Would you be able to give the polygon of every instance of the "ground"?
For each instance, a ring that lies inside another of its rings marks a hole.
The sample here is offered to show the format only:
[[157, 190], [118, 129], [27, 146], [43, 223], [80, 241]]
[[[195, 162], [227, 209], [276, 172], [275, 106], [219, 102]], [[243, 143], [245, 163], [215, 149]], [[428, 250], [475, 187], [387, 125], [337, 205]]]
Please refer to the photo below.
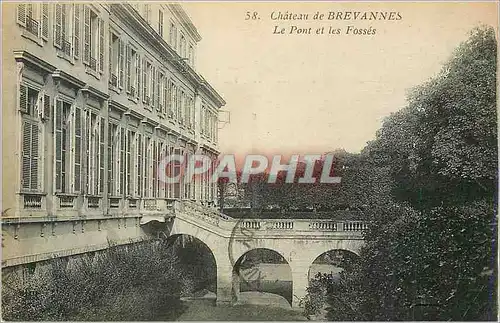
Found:
[[[215, 306], [214, 300], [203, 300], [199, 299], [185, 302], [186, 308], [182, 314], [176, 319], [179, 321], [306, 321], [307, 319], [302, 315], [300, 311], [278, 307], [272, 307], [264, 305], [257, 305], [249, 304], [229, 306]], [[158, 317], [157, 321], [162, 321], [162, 317]]]

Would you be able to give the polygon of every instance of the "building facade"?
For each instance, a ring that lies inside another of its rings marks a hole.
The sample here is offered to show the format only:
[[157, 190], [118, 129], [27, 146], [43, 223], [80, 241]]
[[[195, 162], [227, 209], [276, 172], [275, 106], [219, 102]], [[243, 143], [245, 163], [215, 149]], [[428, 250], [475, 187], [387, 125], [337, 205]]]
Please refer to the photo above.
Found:
[[[174, 199], [186, 199], [206, 205], [215, 205], [216, 187], [206, 176], [193, 181], [168, 184], [158, 178], [158, 162], [170, 154], [204, 154], [215, 160], [218, 154], [217, 122], [219, 110], [226, 102], [195, 69], [197, 44], [202, 39], [180, 4], [140, 3], [131, 4], [125, 3], [3, 3], [3, 22], [4, 36], [3, 57], [2, 133], [3, 141], [3, 219], [29, 219], [110, 218], [157, 211]], [[182, 172], [181, 165], [171, 163], [167, 172], [177, 174]]]

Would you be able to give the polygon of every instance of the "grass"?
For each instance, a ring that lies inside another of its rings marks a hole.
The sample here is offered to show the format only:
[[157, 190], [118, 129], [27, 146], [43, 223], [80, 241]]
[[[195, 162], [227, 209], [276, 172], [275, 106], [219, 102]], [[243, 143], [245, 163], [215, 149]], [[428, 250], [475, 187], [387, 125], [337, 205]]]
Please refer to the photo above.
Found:
[[[177, 317], [177, 321], [306, 321], [307, 319], [302, 315], [300, 311], [275, 307], [256, 305], [215, 306], [214, 300], [196, 300], [185, 303], [185, 310], [181, 315]], [[159, 316], [156, 320], [161, 321], [163, 317]]]

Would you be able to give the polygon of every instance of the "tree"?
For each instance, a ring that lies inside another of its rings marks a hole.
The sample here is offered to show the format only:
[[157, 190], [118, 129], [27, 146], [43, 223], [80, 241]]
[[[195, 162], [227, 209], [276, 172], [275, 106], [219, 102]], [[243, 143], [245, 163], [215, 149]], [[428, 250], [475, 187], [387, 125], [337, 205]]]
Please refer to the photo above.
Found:
[[331, 286], [329, 319], [382, 320], [492, 320], [496, 318], [496, 269], [494, 231], [496, 225], [495, 198], [497, 183], [496, 49], [497, 45], [493, 28], [481, 27], [472, 31], [470, 38], [458, 47], [439, 75], [410, 92], [407, 106], [386, 119], [375, 140], [369, 143], [362, 153], [368, 162], [388, 171], [390, 177], [388, 197], [384, 198], [385, 204], [375, 203], [364, 212], [373, 222], [365, 236], [366, 245], [361, 252], [359, 267], [344, 272], [339, 282]]

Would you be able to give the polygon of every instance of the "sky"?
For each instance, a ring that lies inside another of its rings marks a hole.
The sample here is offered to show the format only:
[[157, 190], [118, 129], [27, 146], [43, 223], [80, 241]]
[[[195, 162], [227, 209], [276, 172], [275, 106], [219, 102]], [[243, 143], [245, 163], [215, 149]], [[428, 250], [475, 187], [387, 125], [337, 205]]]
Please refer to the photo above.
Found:
[[[182, 4], [203, 38], [197, 47], [196, 70], [207, 79], [228, 103], [221, 109], [230, 113], [230, 124], [220, 123], [219, 142], [221, 153], [247, 154], [252, 153], [292, 154], [321, 153], [337, 149], [358, 152], [375, 136], [385, 116], [406, 106], [406, 91], [436, 75], [458, 45], [466, 39], [471, 28], [483, 24], [498, 27], [498, 3], [379, 3], [367, 2], [355, 3], [239, 2], [235, 3], [200, 2]], [[400, 13], [401, 20], [326, 20], [330, 11], [337, 12], [387, 11]], [[309, 20], [272, 20], [280, 13], [309, 14]], [[353, 35], [352, 28], [365, 29], [376, 29], [375, 35]], [[290, 32], [293, 25], [302, 29], [311, 28], [311, 34]], [[245, 19], [247, 12], [258, 12], [257, 19]], [[316, 12], [326, 14], [323, 20], [312, 20]], [[341, 34], [327, 34], [330, 27], [340, 30]], [[316, 34], [315, 29], [325, 27], [325, 34]], [[280, 29], [285, 27], [285, 34], [275, 34]], [[222, 113], [221, 118], [227, 119], [227, 113]], [[352, 26], [350, 33], [346, 33], [348, 26]]]

